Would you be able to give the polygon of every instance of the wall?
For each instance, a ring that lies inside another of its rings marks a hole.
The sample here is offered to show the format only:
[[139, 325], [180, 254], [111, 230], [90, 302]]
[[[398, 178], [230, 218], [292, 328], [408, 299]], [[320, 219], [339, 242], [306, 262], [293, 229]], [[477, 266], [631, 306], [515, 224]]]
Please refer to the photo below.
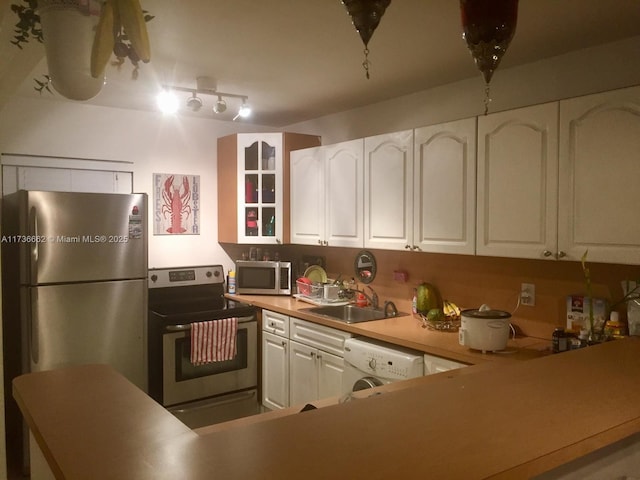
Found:
[[[0, 151], [7, 153], [18, 153], [76, 158], [115, 160], [132, 162], [134, 177], [134, 191], [148, 193], [150, 206], [152, 202], [152, 173], [200, 174], [202, 194], [201, 201], [201, 235], [162, 235], [149, 237], [149, 267], [157, 267], [202, 264], [229, 260], [217, 244], [217, 194], [216, 190], [217, 138], [238, 131], [265, 131], [262, 127], [248, 127], [242, 124], [198, 119], [190, 117], [165, 117], [157, 113], [105, 108], [77, 103], [35, 99], [19, 99], [9, 103], [0, 114]], [[152, 227], [151, 211], [148, 226]]]

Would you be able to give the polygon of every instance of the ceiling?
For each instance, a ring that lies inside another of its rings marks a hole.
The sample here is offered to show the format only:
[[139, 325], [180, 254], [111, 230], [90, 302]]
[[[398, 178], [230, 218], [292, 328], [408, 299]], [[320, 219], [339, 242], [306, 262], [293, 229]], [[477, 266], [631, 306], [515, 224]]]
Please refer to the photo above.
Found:
[[[142, 6], [156, 17], [147, 24], [152, 48], [151, 63], [141, 65], [137, 80], [131, 80], [132, 66], [126, 63], [119, 70], [108, 66], [106, 86], [89, 104], [147, 110], [155, 109], [154, 96], [162, 83], [195, 89], [198, 75], [215, 78], [219, 91], [247, 95], [254, 112], [251, 119], [240, 121], [279, 127], [385, 100], [472, 77], [482, 80], [461, 36], [459, 2], [455, 0], [393, 0], [369, 43], [370, 79], [366, 79], [363, 67], [363, 44], [340, 0], [180, 0], [141, 0]], [[516, 34], [499, 68], [507, 68], [576, 50], [640, 35], [640, 3], [634, 0], [520, 0]], [[38, 97], [33, 80], [48, 72], [42, 45], [29, 43], [23, 52], [9, 43], [13, 26], [17, 19], [8, 6], [22, 0], [0, 0], [0, 100], [16, 95]], [[228, 98], [229, 110], [223, 115], [214, 115], [211, 110], [216, 97], [202, 96], [206, 106], [195, 115], [230, 121], [240, 101]], [[43, 100], [69, 101], [58, 95], [40, 94]], [[180, 114], [195, 114], [184, 108]]]

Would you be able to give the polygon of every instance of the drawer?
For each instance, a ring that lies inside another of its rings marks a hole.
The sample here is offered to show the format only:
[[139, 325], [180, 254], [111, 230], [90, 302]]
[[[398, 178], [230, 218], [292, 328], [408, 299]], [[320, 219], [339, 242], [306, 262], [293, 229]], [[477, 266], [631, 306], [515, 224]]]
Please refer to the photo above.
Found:
[[290, 317], [286, 315], [279, 313], [266, 310], [262, 310], [262, 330], [270, 333], [288, 338], [290, 326]]
[[290, 339], [342, 357], [344, 354], [344, 341], [353, 336], [351, 333], [346, 332], [310, 322], [294, 317], [290, 317]]

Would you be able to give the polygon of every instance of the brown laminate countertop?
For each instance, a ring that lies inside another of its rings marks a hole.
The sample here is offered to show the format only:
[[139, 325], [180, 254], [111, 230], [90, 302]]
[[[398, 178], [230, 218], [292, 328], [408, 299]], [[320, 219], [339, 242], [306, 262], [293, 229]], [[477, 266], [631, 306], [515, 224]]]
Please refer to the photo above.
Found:
[[434, 355], [473, 365], [486, 362], [507, 362], [515, 360], [527, 360], [539, 357], [549, 351], [550, 341], [532, 337], [517, 337], [508, 341], [507, 348], [502, 352], [483, 352], [459, 345], [457, 333], [433, 331], [422, 327], [422, 321], [412, 315], [402, 316], [380, 320], [350, 324], [308, 312], [315, 305], [287, 296], [249, 295], [225, 295], [229, 298], [261, 308], [296, 317], [352, 333], [403, 346]]
[[91, 365], [29, 374], [13, 379], [13, 393], [56, 478], [77, 479], [248, 479], [309, 480], [333, 478], [374, 479], [402, 478], [493, 479], [529, 478], [640, 431], [640, 383], [636, 372], [640, 371], [640, 337], [630, 338], [528, 361], [501, 364], [499, 368], [478, 364], [476, 372], [462, 375], [441, 375], [412, 380], [412, 387], [284, 417], [200, 434], [193, 432], [109, 366]]

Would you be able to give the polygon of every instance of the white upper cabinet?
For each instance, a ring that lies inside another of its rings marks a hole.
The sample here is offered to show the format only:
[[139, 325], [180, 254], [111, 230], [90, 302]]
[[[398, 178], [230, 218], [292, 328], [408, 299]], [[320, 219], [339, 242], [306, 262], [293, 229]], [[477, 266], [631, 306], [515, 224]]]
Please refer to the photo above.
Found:
[[413, 243], [413, 130], [409, 130], [365, 138], [364, 193], [364, 229], [365, 237], [364, 246], [368, 248], [393, 249], [405, 249]]
[[324, 228], [325, 188], [324, 161], [322, 147], [315, 147], [290, 152], [291, 226], [291, 243], [314, 245], [322, 245], [325, 238]]
[[332, 145], [295, 151], [291, 152], [291, 242], [299, 244], [351, 247], [362, 247], [363, 243], [363, 139], [358, 139]]
[[476, 158], [476, 117], [453, 122], [419, 128], [414, 132], [414, 209], [412, 249], [428, 252], [466, 254], [475, 254]]
[[283, 133], [245, 133], [229, 135], [218, 139], [217, 160], [218, 194], [218, 241], [224, 243], [257, 244], [275, 244], [290, 243], [290, 215], [289, 168], [291, 151], [319, 145], [321, 139], [316, 136], [285, 132]]
[[476, 254], [483, 255], [528, 258], [555, 258], [559, 251], [557, 247], [557, 215], [558, 201], [557, 184], [558, 162], [558, 103], [550, 103], [478, 117], [477, 233]]
[[640, 210], [639, 206], [640, 176], [640, 86], [610, 92], [571, 99], [560, 102], [559, 246], [569, 259], [578, 260], [588, 248], [588, 261], [630, 264], [640, 264]]

